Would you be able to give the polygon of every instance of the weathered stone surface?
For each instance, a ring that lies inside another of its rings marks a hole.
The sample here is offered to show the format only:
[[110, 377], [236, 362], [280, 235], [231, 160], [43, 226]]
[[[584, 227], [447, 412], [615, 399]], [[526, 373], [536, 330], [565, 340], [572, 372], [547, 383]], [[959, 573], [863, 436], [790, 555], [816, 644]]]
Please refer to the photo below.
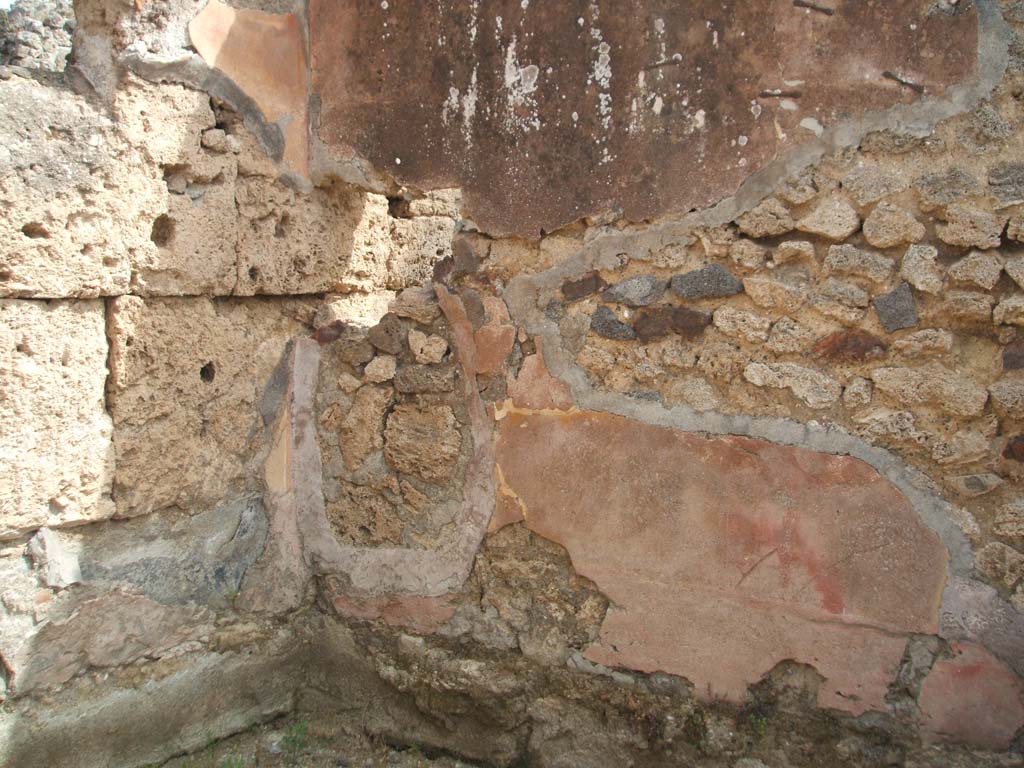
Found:
[[961, 496], [972, 498], [988, 494], [1003, 484], [1002, 478], [992, 473], [977, 473], [975, 474], [953, 476], [946, 479], [947, 484], [955, 490]]
[[256, 451], [263, 433], [259, 404], [289, 339], [309, 331], [300, 319], [312, 316], [313, 307], [296, 301], [276, 302], [194, 299], [142, 299], [126, 296], [113, 301], [108, 328], [111, 344], [108, 398], [115, 429], [116, 470], [113, 490], [119, 516], [137, 516], [172, 505], [189, 511], [207, 509], [243, 494], [250, 494], [260, 488]]
[[1024, 163], [1018, 162], [1000, 162], [989, 169], [989, 185], [1002, 206], [1024, 203]]
[[671, 333], [676, 333], [688, 339], [697, 338], [712, 321], [711, 314], [690, 309], [685, 307], [667, 306], [646, 307], [639, 311], [633, 325], [637, 338], [644, 342], [663, 337]]
[[773, 277], [753, 276], [744, 278], [743, 284], [744, 290], [754, 304], [760, 307], [780, 310], [794, 315], [808, 300], [808, 280], [806, 274], [800, 273], [774, 276]]
[[737, 225], [742, 233], [754, 238], [764, 238], [782, 235], [794, 230], [795, 224], [788, 209], [778, 198], [769, 198], [737, 219]]
[[1011, 591], [1024, 576], [1024, 555], [1007, 545], [997, 542], [991, 542], [977, 552], [975, 560], [976, 570], [991, 582], [1001, 586]]
[[498, 463], [507, 488], [520, 501], [530, 530], [565, 546], [578, 572], [594, 581], [616, 607], [604, 620], [599, 641], [585, 652], [590, 659], [610, 666], [678, 674], [692, 681], [699, 696], [743, 700], [749, 686], [785, 658], [813, 665], [825, 678], [818, 697], [821, 704], [857, 712], [885, 708], [884, 698], [906, 644], [905, 632], [935, 632], [947, 554], [935, 535], [920, 522], [902, 495], [861, 461], [739, 438], [707, 438], [604, 414], [584, 412], [558, 416], [507, 415], [499, 424]]
[[870, 166], [857, 167], [843, 179], [843, 188], [851, 194], [858, 205], [863, 206], [876, 202], [889, 195], [901, 191], [907, 187], [907, 183], [901, 178], [887, 169]]
[[862, 361], [883, 356], [889, 347], [883, 340], [864, 331], [854, 330], [852, 331], [838, 331], [820, 340], [814, 347], [814, 353], [832, 360], [841, 361]]
[[843, 396], [843, 402], [846, 407], [851, 408], [857, 408], [871, 404], [873, 392], [873, 386], [870, 380], [860, 377], [853, 377], [848, 384], [844, 387]]
[[993, 311], [992, 318], [996, 324], [1001, 324], [1024, 325], [1024, 294], [1014, 294], [1000, 301]]
[[374, 384], [379, 384], [390, 380], [394, 378], [397, 368], [397, 361], [395, 357], [391, 355], [378, 355], [364, 367], [364, 377], [367, 382]]
[[767, 259], [768, 249], [750, 240], [741, 238], [730, 245], [728, 251], [730, 259], [739, 266], [746, 269], [757, 269], [763, 267]]
[[[417, 363], [427, 365], [441, 363], [448, 350], [448, 342], [440, 336], [434, 335], [428, 335], [415, 329], [410, 329], [408, 337], [408, 344]], [[478, 357], [481, 352], [478, 345]]]
[[1016, 254], [1010, 256], [1005, 259], [1004, 268], [1006, 272], [1019, 287], [1024, 288], [1024, 255]]
[[1007, 418], [1016, 419], [1024, 419], [1024, 378], [1020, 374], [1006, 377], [992, 384], [989, 388], [994, 408], [999, 415]]
[[860, 227], [861, 221], [856, 211], [850, 204], [840, 197], [829, 197], [822, 201], [813, 212], [801, 219], [797, 224], [797, 229], [835, 241], [841, 241], [854, 234]]
[[425, 284], [431, 281], [435, 265], [451, 255], [451, 244], [456, 222], [446, 217], [427, 216], [405, 219], [390, 219], [391, 246], [387, 261], [387, 269], [384, 275], [389, 289], [400, 290]]
[[605, 301], [624, 304], [633, 307], [647, 306], [659, 300], [665, 291], [666, 282], [654, 275], [642, 275], [619, 282], [605, 291], [603, 297]]
[[809, 348], [816, 338], [815, 332], [809, 328], [788, 317], [781, 317], [772, 327], [765, 347], [771, 351], [780, 354], [801, 352]]
[[767, 340], [771, 326], [771, 319], [760, 315], [736, 309], [727, 305], [716, 310], [713, 315], [714, 327], [727, 336], [743, 339], [752, 342], [763, 342]]
[[538, 350], [536, 354], [528, 356], [523, 362], [518, 377], [509, 385], [508, 393], [514, 405], [519, 408], [537, 410], [569, 410], [573, 405], [572, 393], [568, 385], [553, 376], [548, 369], [544, 356], [543, 345], [538, 338]]
[[932, 458], [940, 465], [947, 466], [971, 463], [982, 460], [988, 455], [990, 447], [990, 441], [984, 434], [971, 430], [958, 430], [950, 438], [940, 437], [934, 441], [932, 449]]
[[918, 322], [916, 303], [912, 290], [908, 284], [903, 282], [893, 291], [875, 298], [873, 303], [879, 319], [886, 331], [891, 333], [899, 330], [916, 326]]
[[892, 204], [883, 202], [878, 204], [864, 222], [863, 227], [864, 236], [868, 243], [877, 248], [889, 248], [904, 244], [916, 243], [925, 236], [925, 227], [908, 211]]
[[870, 294], [856, 284], [830, 277], [821, 286], [819, 290], [819, 296], [837, 303], [843, 306], [853, 308], [864, 308], [870, 305]]
[[952, 167], [945, 171], [926, 175], [917, 179], [913, 185], [920, 195], [924, 206], [929, 209], [950, 204], [965, 197], [978, 193], [981, 188], [979, 181], [968, 171], [960, 167]]
[[919, 701], [924, 725], [937, 739], [958, 741], [986, 749], [1003, 750], [1008, 748], [1017, 730], [1024, 725], [1024, 693], [1019, 678], [1003, 663], [979, 645], [957, 642], [953, 647], [954, 658], [938, 660], [923, 683]]
[[385, 423], [385, 417], [394, 399], [391, 387], [361, 386], [353, 398], [352, 404], [341, 423], [339, 430], [342, 455], [349, 469], [354, 470], [360, 468], [369, 455], [383, 447], [383, 434]]
[[898, 339], [893, 343], [893, 347], [896, 352], [905, 357], [922, 357], [943, 355], [952, 351], [954, 343], [954, 337], [949, 331], [931, 328], [916, 332]]
[[489, 375], [499, 372], [503, 367], [515, 344], [517, 332], [515, 326], [508, 324], [487, 324], [476, 330], [474, 335], [477, 355], [476, 368], [478, 374]]
[[398, 392], [406, 394], [413, 393], [428, 393], [439, 394], [453, 391], [455, 386], [455, 368], [449, 364], [439, 364], [437, 365], [406, 365], [400, 368], [394, 378], [394, 385]]
[[110, 495], [114, 468], [111, 421], [105, 409], [104, 389], [107, 373], [107, 347], [103, 303], [95, 300], [72, 303], [0, 300], [0, 479], [0, 539], [16, 536], [43, 526], [57, 527], [110, 517], [115, 510]]
[[992, 322], [994, 299], [989, 294], [973, 291], [948, 291], [945, 300], [933, 316], [933, 322], [940, 322], [952, 319], [971, 324], [986, 324]]
[[407, 325], [397, 315], [389, 313], [382, 318], [379, 323], [370, 329], [366, 336], [366, 340], [374, 347], [384, 353], [397, 356], [403, 352], [407, 338]]
[[987, 290], [994, 288], [1001, 275], [1003, 267], [1002, 259], [997, 253], [978, 251], [974, 251], [958, 261], [950, 267], [947, 273], [952, 279], [962, 283], [967, 283], [976, 285]]
[[727, 297], [740, 293], [743, 289], [743, 284], [726, 269], [720, 265], [712, 264], [695, 271], [673, 276], [670, 282], [671, 291], [682, 298], [693, 300], [711, 298]]
[[964, 205], [952, 205], [947, 208], [946, 224], [937, 226], [936, 232], [940, 240], [948, 244], [956, 246], [981, 249], [982, 250], [996, 248], [1000, 245], [1002, 232], [1008, 217], [999, 217], [984, 210]]
[[563, 296], [567, 301], [576, 301], [607, 289], [607, 284], [596, 271], [592, 271], [583, 276], [578, 279], [566, 281], [561, 288]]
[[628, 341], [636, 338], [636, 334], [633, 328], [620, 320], [610, 308], [600, 305], [591, 316], [590, 329], [597, 335], [614, 340]]
[[812, 408], [826, 408], [838, 401], [842, 390], [840, 384], [834, 379], [818, 371], [791, 363], [762, 363], [756, 362], [748, 364], [743, 373], [745, 379], [756, 386], [791, 390], [793, 395]]
[[407, 318], [421, 324], [428, 325], [440, 317], [441, 313], [433, 288], [428, 285], [407, 288], [399, 293], [389, 307], [391, 313], [400, 317]]
[[957, 371], [951, 370], [937, 363], [917, 368], [901, 368], [891, 367], [879, 368], [871, 372], [871, 377], [877, 388], [903, 404], [934, 404], [947, 413], [964, 417], [981, 415], [988, 398], [988, 391]]
[[783, 264], [799, 260], [814, 261], [815, 257], [815, 250], [813, 244], [808, 241], [801, 240], [799, 241], [788, 241], [780, 244], [773, 252], [772, 259], [775, 264]]
[[[830, 7], [828, 15], [793, 6], [728, 8], [710, 0], [667, 8], [644, 2], [628, 15], [606, 0], [589, 5], [544, 7], [506, 0], [484, 12], [468, 0], [450, 6], [378, 4], [357, 14], [352, 6], [319, 0], [309, 7], [312, 98], [322, 107], [314, 137], [325, 144], [321, 171], [356, 157], [412, 188], [431, 188], [440, 180], [464, 188], [463, 210], [486, 232], [536, 237], [584, 217], [615, 210], [631, 221], [649, 220], [669, 212], [702, 208], [734, 192], [741, 181], [789, 148], [815, 139], [825, 127], [810, 115], [856, 114], [912, 100], [916, 92], [881, 76], [864, 78], [862, 72], [911, 72], [930, 94], [972, 75], [979, 21], [973, 7], [957, 14], [932, 13], [904, 0], [870, 11], [858, 4]], [[798, 110], [789, 110], [778, 71], [802, 83]], [[855, 46], [864, 62], [855, 73], [829, 52]], [[770, 71], [747, 63], [769, 60], [779, 63]], [[735, 98], [720, 98], [726, 86]], [[715, 66], [700, 65], [710, 55]]]
[[397, 471], [414, 476], [431, 483], [443, 483], [452, 478], [461, 448], [461, 438], [454, 414], [449, 406], [419, 406], [411, 404], [398, 404], [388, 417], [385, 433], [385, 456], [389, 464]]
[[937, 262], [938, 252], [934, 246], [924, 245], [912, 245], [907, 251], [901, 263], [900, 276], [913, 287], [925, 293], [936, 294], [941, 292], [943, 285], [943, 274]]
[[892, 259], [870, 251], [863, 250], [847, 244], [831, 246], [825, 260], [825, 267], [835, 273], [853, 275], [866, 278], [878, 284], [885, 284], [888, 280], [895, 265]]
[[1004, 371], [1014, 371], [1024, 369], [1024, 342], [1019, 341], [1008, 344], [1002, 351], [1002, 362]]

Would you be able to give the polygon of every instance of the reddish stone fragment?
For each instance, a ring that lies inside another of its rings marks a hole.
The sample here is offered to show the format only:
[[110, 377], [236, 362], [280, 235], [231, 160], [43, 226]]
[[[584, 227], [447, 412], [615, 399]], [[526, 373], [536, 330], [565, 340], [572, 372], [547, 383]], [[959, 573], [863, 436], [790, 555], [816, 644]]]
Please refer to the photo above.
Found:
[[852, 331], [839, 331], [828, 336], [817, 342], [813, 349], [814, 354], [836, 361], [860, 361], [880, 357], [885, 354], [888, 348], [885, 342], [872, 334], [858, 330]]
[[1024, 435], [1010, 438], [1003, 453], [1004, 458], [1010, 459], [1020, 462], [1024, 462]]
[[919, 700], [923, 724], [936, 740], [961, 742], [985, 749], [1004, 750], [1010, 746], [1015, 734], [1024, 724], [1024, 689], [1020, 680], [1009, 667], [980, 646], [965, 643], [953, 645], [954, 658], [937, 661], [923, 683]]
[[638, 338], [644, 342], [663, 337], [673, 332], [689, 339], [699, 336], [711, 322], [712, 316], [708, 313], [682, 307], [668, 306], [658, 306], [640, 310], [633, 326]]
[[476, 347], [476, 357], [477, 373], [483, 375], [491, 375], [500, 371], [504, 365], [506, 359], [513, 349], [516, 337], [516, 327], [509, 325], [484, 325], [475, 332], [474, 336]]
[[923, 524], [900, 491], [861, 460], [737, 437], [709, 438], [600, 413], [576, 412], [567, 414], [509, 415], [499, 423], [497, 460], [506, 495], [515, 499], [528, 528], [566, 547], [578, 572], [594, 581], [616, 606], [605, 619], [599, 641], [585, 652], [596, 662], [646, 671], [664, 671], [689, 678], [703, 696], [743, 700], [749, 687], [783, 659], [813, 665], [826, 678], [819, 695], [820, 704], [857, 713], [870, 709], [886, 709], [885, 696], [904, 651], [907, 633], [935, 633], [948, 556], [937, 535]]
[[335, 610], [340, 615], [361, 620], [380, 621], [392, 626], [406, 627], [420, 634], [432, 634], [452, 618], [455, 612], [451, 596], [433, 597], [407, 596], [388, 596], [360, 598], [337, 594], [333, 596], [332, 602]]
[[568, 301], [575, 301], [605, 290], [608, 286], [607, 284], [596, 271], [592, 271], [577, 280], [564, 282], [561, 290], [564, 298]]
[[568, 385], [551, 375], [547, 368], [544, 358], [542, 340], [536, 338], [537, 352], [524, 360], [518, 376], [509, 386], [508, 391], [514, 405], [518, 408], [536, 410], [568, 410], [574, 405], [571, 390]]

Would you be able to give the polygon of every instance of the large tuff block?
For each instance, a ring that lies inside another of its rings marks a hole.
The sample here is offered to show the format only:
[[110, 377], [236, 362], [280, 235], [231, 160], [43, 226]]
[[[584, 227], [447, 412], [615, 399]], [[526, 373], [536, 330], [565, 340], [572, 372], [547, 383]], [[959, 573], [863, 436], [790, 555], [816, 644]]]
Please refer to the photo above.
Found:
[[306, 331], [304, 321], [312, 316], [313, 305], [295, 301], [251, 301], [122, 297], [114, 301], [110, 315], [111, 361], [110, 405], [114, 422], [117, 469], [114, 488], [119, 516], [136, 516], [174, 505], [183, 509], [204, 509], [259, 489], [255, 462], [263, 431], [258, 404], [289, 339]]
[[114, 510], [110, 495], [113, 461], [110, 420], [104, 405], [107, 352], [102, 301], [66, 303], [0, 299], [0, 539], [18, 536], [43, 525], [57, 527], [110, 517]]

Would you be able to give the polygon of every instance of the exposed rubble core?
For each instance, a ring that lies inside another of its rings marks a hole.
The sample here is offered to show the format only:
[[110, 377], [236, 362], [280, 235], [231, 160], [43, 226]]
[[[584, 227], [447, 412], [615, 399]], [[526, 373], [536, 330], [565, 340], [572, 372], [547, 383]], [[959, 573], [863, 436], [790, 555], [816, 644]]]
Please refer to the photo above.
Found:
[[618, 20], [608, 2], [397, 4], [79, 0], [75, 8], [19, 2], [0, 22], [0, 502], [0, 766], [186, 766], [197, 755], [254, 765], [427, 764], [753, 768], [1018, 766], [1024, 753], [1024, 95], [1024, 6], [1014, 1], [851, 3], [639, 3]]

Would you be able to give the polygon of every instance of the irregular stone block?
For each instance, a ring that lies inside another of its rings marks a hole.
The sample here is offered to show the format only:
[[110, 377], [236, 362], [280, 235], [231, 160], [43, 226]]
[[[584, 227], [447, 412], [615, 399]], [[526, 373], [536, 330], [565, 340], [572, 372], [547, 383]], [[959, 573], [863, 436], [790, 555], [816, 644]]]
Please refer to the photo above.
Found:
[[437, 394], [451, 392], [455, 387], [455, 370], [452, 365], [442, 364], [438, 365], [407, 365], [400, 368], [394, 378], [394, 385], [398, 392], [406, 394], [415, 393], [430, 393]]
[[842, 241], [855, 233], [860, 227], [861, 221], [856, 211], [848, 202], [838, 197], [828, 197], [821, 202], [814, 211], [803, 218], [797, 224], [797, 229], [835, 241]]
[[799, 260], [804, 260], [813, 262], [815, 258], [815, 250], [813, 244], [808, 241], [788, 241], [780, 244], [774, 251], [772, 259], [775, 264], [783, 264]]
[[713, 320], [715, 328], [728, 336], [742, 339], [751, 342], [763, 342], [767, 340], [772, 323], [770, 318], [736, 309], [732, 307], [724, 306], [714, 311]]
[[889, 248], [904, 244], [916, 243], [925, 237], [925, 227], [908, 211], [892, 204], [883, 202], [878, 204], [864, 222], [863, 227], [864, 236], [868, 243], [877, 248]]
[[946, 483], [956, 491], [959, 495], [971, 498], [988, 494], [1003, 484], [1002, 478], [992, 473], [978, 473], [974, 474], [955, 476], [946, 478]]
[[997, 253], [974, 251], [955, 263], [949, 268], [947, 273], [952, 279], [962, 283], [968, 283], [976, 285], [990, 291], [998, 282], [1003, 270], [1003, 262]]
[[946, 330], [932, 328], [916, 332], [896, 340], [893, 344], [894, 350], [901, 355], [907, 357], [922, 357], [943, 355], [952, 351], [954, 343], [954, 336]]
[[989, 168], [989, 186], [999, 201], [1001, 205], [1005, 206], [1024, 202], [1024, 163], [1018, 162], [1001, 162]]
[[625, 280], [614, 285], [603, 293], [603, 299], [608, 302], [624, 304], [633, 307], [647, 306], [659, 300], [665, 291], [666, 283], [655, 275], [644, 275]]
[[876, 253], [863, 250], [847, 244], [830, 246], [825, 262], [825, 267], [833, 272], [864, 277], [878, 284], [883, 284], [887, 282], [895, 265], [892, 259]]
[[107, 342], [102, 301], [56, 302], [0, 300], [0, 390], [3, 394], [0, 410], [0, 539], [15, 537], [45, 525], [54, 528], [108, 518], [115, 512], [110, 496], [114, 465], [111, 420], [106, 410], [104, 389], [107, 375]]
[[647, 307], [639, 311], [633, 325], [637, 338], [644, 342], [663, 337], [671, 333], [676, 333], [685, 338], [692, 339], [700, 335], [713, 319], [710, 313], [696, 311], [684, 307], [666, 306]]
[[859, 460], [737, 437], [709, 438], [592, 411], [553, 415], [508, 414], [499, 424], [497, 462], [508, 491], [521, 503], [528, 528], [566, 548], [579, 575], [591, 579], [617, 608], [605, 616], [598, 641], [585, 650], [586, 658], [605, 665], [647, 672], [662, 671], [688, 678], [699, 697], [745, 700], [749, 687], [785, 658], [814, 666], [823, 677], [818, 703], [856, 713], [886, 709], [885, 697], [911, 633], [935, 633], [948, 556], [937, 536], [919, 519], [902, 493]]
[[1002, 349], [1002, 362], [1004, 371], [1012, 371], [1024, 369], [1024, 342], [1012, 342]]
[[737, 225], [742, 233], [754, 238], [763, 238], [783, 235], [793, 230], [795, 225], [788, 208], [776, 198], [768, 198], [754, 208], [737, 219]]
[[429, 325], [441, 316], [441, 311], [433, 288], [428, 285], [407, 288], [399, 293], [389, 307], [391, 313], [400, 317], [411, 319], [420, 324]]
[[907, 251], [901, 263], [900, 276], [915, 288], [925, 293], [936, 294], [941, 292], [943, 285], [943, 274], [937, 262], [938, 252], [934, 246], [924, 245], [912, 245]]
[[918, 324], [918, 318], [915, 299], [912, 290], [908, 284], [904, 282], [893, 291], [875, 298], [873, 303], [879, 319], [886, 331], [891, 333], [903, 329], [913, 327]]
[[608, 339], [626, 341], [636, 339], [636, 333], [633, 328], [620, 320], [610, 308], [602, 306], [596, 309], [590, 320], [590, 329], [598, 335]]
[[454, 414], [449, 406], [419, 406], [412, 404], [398, 404], [388, 417], [385, 433], [385, 456], [390, 466], [401, 473], [412, 475], [430, 483], [444, 483], [453, 476], [461, 447], [461, 437]]
[[607, 284], [596, 271], [592, 271], [578, 279], [567, 281], [562, 285], [561, 290], [564, 298], [568, 301], [576, 301], [607, 289]]
[[970, 379], [937, 363], [918, 368], [902, 368], [892, 367], [878, 368], [871, 372], [871, 377], [878, 389], [904, 404], [935, 404], [948, 414], [965, 417], [981, 415], [988, 398], [988, 392]]
[[740, 239], [730, 245], [729, 250], [729, 257], [736, 264], [746, 269], [757, 269], [763, 267], [766, 261], [768, 250], [764, 247], [746, 239]]
[[992, 384], [989, 388], [994, 408], [999, 415], [1006, 418], [1015, 419], [1024, 418], [1024, 378], [1019, 375], [1005, 377]]
[[843, 389], [836, 380], [818, 371], [791, 363], [763, 363], [755, 362], [748, 365], [744, 370], [744, 378], [756, 386], [791, 390], [793, 394], [811, 408], [826, 408], [837, 402]]
[[836, 332], [820, 340], [814, 347], [814, 353], [832, 360], [841, 361], [861, 361], [884, 356], [889, 346], [882, 340], [864, 331], [856, 330]]
[[302, 318], [312, 318], [314, 306], [300, 301], [261, 302], [199, 299], [148, 299], [126, 296], [113, 301], [108, 330], [111, 340], [109, 401], [115, 429], [116, 471], [114, 484], [118, 515], [128, 518], [172, 506], [191, 511], [204, 510], [262, 489], [257, 453], [264, 428], [259, 404], [290, 338], [309, 332]]
[[1000, 245], [1002, 232], [1008, 220], [1007, 216], [999, 216], [978, 208], [957, 204], [948, 207], [946, 213], [946, 224], [937, 226], [936, 231], [939, 239], [948, 244], [961, 247], [982, 249], [981, 250], [996, 248]]
[[684, 299], [696, 300], [700, 299], [726, 297], [740, 293], [743, 289], [743, 284], [725, 268], [716, 264], [712, 264], [695, 271], [673, 276], [670, 282], [671, 290], [677, 295]]
[[991, 316], [996, 324], [1001, 324], [1024, 325], [1024, 294], [1016, 294], [1008, 297], [999, 302]]
[[[437, 364], [442, 362], [448, 350], [448, 341], [438, 335], [428, 335], [413, 329], [409, 331], [408, 340], [409, 347], [417, 363], [425, 365]], [[478, 344], [478, 356], [480, 353], [480, 349]]]
[[780, 354], [802, 352], [811, 346], [815, 339], [815, 332], [788, 317], [781, 317], [772, 327], [765, 347], [771, 351]]
[[435, 265], [451, 255], [456, 221], [445, 217], [416, 217], [407, 219], [391, 219], [391, 247], [387, 262], [387, 271], [382, 275], [389, 289], [398, 290], [430, 283]]
[[949, 291], [945, 299], [936, 312], [931, 315], [932, 321], [937, 323], [946, 322], [953, 319], [972, 324], [987, 324], [992, 322], [994, 298], [987, 294], [973, 291]]
[[821, 286], [819, 290], [819, 297], [832, 300], [841, 305], [847, 307], [860, 309], [869, 306], [871, 296], [856, 284], [829, 277]]
[[979, 181], [967, 171], [959, 167], [952, 167], [946, 171], [922, 176], [915, 181], [913, 186], [918, 192], [922, 201], [928, 209], [946, 205], [976, 194], [982, 189]]
[[781, 276], [777, 278], [756, 276], [746, 277], [743, 282], [744, 290], [754, 304], [760, 307], [771, 309], [775, 309], [792, 314], [797, 312], [806, 302], [808, 298], [807, 283], [806, 275], [798, 274]]

